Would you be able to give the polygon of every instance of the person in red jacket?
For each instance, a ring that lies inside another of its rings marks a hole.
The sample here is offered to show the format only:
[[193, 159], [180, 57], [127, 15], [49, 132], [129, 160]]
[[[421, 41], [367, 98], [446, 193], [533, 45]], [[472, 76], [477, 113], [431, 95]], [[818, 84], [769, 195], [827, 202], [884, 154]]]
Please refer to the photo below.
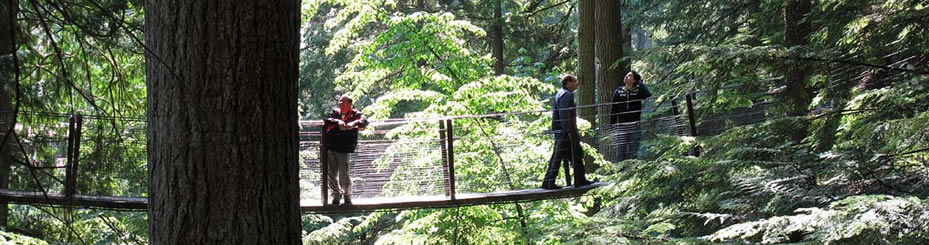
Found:
[[325, 140], [327, 149], [328, 181], [333, 205], [340, 205], [340, 200], [344, 200], [344, 205], [351, 205], [351, 189], [352, 185], [349, 172], [351, 165], [350, 156], [349, 154], [354, 152], [357, 146], [359, 130], [364, 130], [368, 123], [365, 116], [353, 108], [353, 99], [346, 95], [339, 98], [338, 103], [339, 107], [333, 109], [324, 121], [326, 129]]

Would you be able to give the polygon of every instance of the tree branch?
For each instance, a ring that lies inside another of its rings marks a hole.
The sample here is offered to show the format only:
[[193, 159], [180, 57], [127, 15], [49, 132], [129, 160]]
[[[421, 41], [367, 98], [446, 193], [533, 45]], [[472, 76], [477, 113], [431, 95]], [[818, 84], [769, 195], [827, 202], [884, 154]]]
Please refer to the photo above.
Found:
[[807, 61], [826, 62], [846, 64], [853, 65], [884, 69], [888, 70], [905, 72], [918, 74], [929, 75], [929, 72], [910, 69], [901, 68], [879, 65], [861, 62], [856, 61], [835, 59], [827, 58], [803, 57], [780, 56], [776, 55], [772, 57], [777, 59], [794, 60]]

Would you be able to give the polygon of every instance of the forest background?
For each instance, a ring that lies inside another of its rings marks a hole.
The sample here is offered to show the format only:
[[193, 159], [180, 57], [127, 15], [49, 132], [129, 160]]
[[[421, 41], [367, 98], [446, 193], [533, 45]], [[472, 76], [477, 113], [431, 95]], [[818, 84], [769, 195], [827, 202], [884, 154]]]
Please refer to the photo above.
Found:
[[[563, 74], [577, 74], [582, 83], [577, 99], [580, 106], [607, 101], [626, 71], [637, 69], [655, 94], [647, 103], [651, 109], [693, 98], [697, 135], [656, 134], [644, 143], [639, 159], [614, 163], [592, 146], [586, 150], [600, 180], [614, 183], [580, 197], [519, 203], [337, 215], [306, 214], [302, 216], [303, 243], [422, 244], [517, 244], [714, 243], [721, 242], [786, 243], [919, 244], [929, 242], [929, 97], [929, 28], [929, 3], [915, 0], [790, 0], [784, 1], [576, 0], [316, 0], [301, 3], [298, 117], [302, 120], [320, 119], [339, 94], [350, 94], [372, 119], [466, 115], [551, 109], [550, 100]], [[83, 164], [76, 189], [78, 193], [118, 196], [148, 196], [146, 125], [145, 10], [143, 1], [91, 0], [4, 0], [0, 12], [0, 115], [4, 142], [0, 152], [0, 189], [64, 192], [69, 114], [86, 115], [78, 157]], [[0, 208], [0, 242], [32, 244], [148, 243], [149, 221], [146, 212], [7, 204]], [[515, 187], [536, 188], [549, 148], [523, 153], [536, 161], [509, 169]], [[493, 190], [502, 169], [476, 167], [460, 170], [477, 180], [462, 184], [473, 190]], [[590, 146], [601, 136], [601, 113], [595, 107], [579, 111]], [[732, 122], [740, 112], [762, 110], [763, 120], [748, 124]], [[510, 124], [462, 125], [497, 132], [507, 131]], [[494, 165], [494, 159], [473, 158], [473, 166]]]

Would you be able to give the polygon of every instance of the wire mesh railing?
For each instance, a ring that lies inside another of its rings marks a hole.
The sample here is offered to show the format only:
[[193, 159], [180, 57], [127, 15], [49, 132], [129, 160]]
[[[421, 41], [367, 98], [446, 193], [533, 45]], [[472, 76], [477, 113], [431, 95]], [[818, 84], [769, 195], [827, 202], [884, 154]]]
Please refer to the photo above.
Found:
[[[0, 136], [9, 138], [2, 151], [9, 173], [6, 190], [38, 193], [51, 204], [51, 197], [80, 198], [92, 196], [145, 197], [147, 193], [147, 181], [145, 133], [145, 125], [143, 120], [124, 120], [108, 117], [88, 117], [77, 115], [20, 112], [16, 118], [18, 123], [12, 127], [12, 134], [8, 134], [10, 128], [8, 123]], [[12, 113], [1, 113], [6, 116]]]

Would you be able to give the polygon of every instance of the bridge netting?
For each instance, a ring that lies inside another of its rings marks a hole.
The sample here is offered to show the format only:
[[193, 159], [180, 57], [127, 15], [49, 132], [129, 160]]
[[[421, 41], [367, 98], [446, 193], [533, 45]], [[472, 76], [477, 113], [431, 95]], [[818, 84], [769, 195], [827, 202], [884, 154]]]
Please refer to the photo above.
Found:
[[[454, 116], [435, 115], [417, 118], [372, 119], [370, 126], [361, 132], [357, 151], [351, 154], [351, 172], [353, 198], [356, 204], [372, 204], [428, 200], [447, 200], [491, 193], [505, 193], [539, 188], [554, 145], [552, 110], [541, 109], [536, 111]], [[9, 190], [38, 192], [43, 197], [63, 196], [67, 193], [90, 196], [146, 198], [147, 194], [147, 175], [144, 119], [138, 118], [86, 117], [76, 120], [77, 116], [20, 112], [18, 120], [31, 126], [18, 125], [13, 136], [17, 144], [7, 146], [16, 149]], [[699, 109], [702, 105], [653, 100], [643, 100], [642, 120], [638, 122], [592, 127], [590, 122], [579, 118], [578, 123], [585, 149], [592, 154], [599, 154], [604, 159], [596, 163], [584, 162], [587, 166], [615, 161], [619, 146], [637, 141], [642, 143], [635, 151], [641, 157], [648, 157], [650, 147], [662, 137], [691, 136], [695, 130], [715, 131], [732, 126], [765, 121], [767, 103], [759, 101], [756, 106], [714, 114], [706, 114], [696, 120], [686, 112]], [[301, 206], [320, 206], [324, 200], [320, 153], [321, 121], [299, 121], [299, 181]], [[611, 103], [587, 106], [609, 111]], [[559, 185], [567, 185], [563, 171], [556, 180]]]
[[[5, 119], [0, 137], [9, 137], [8, 144], [3, 146], [4, 159], [10, 167], [7, 190], [36, 192], [43, 196], [54, 197], [68, 194], [90, 196], [145, 197], [147, 192], [147, 182], [145, 124], [144, 119], [124, 117], [102, 116], [86, 116], [30, 112], [19, 112], [16, 118], [17, 123], [13, 128], [13, 134], [6, 134], [10, 126]], [[4, 117], [11, 114], [3, 113]]]

